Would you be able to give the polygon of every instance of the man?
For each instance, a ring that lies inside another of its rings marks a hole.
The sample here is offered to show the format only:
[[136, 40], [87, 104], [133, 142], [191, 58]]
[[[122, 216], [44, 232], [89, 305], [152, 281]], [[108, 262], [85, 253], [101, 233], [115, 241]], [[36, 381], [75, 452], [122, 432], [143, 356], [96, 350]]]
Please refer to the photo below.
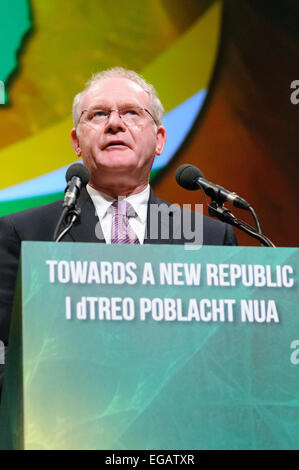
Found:
[[[166, 140], [166, 131], [162, 124], [163, 107], [153, 87], [146, 83], [137, 73], [119, 68], [115, 68], [96, 75], [87, 85], [86, 89], [75, 97], [73, 107], [74, 127], [71, 132], [71, 142], [77, 156], [82, 158], [85, 165], [89, 168], [91, 175], [87, 188], [82, 190], [78, 202], [81, 212], [80, 220], [63, 239], [63, 241], [122, 243], [175, 243], [182, 244], [189, 241], [183, 233], [177, 233], [176, 226], [182, 228], [182, 224], [175, 225], [173, 211], [169, 210], [167, 221], [162, 215], [159, 219], [159, 233], [152, 234], [151, 207], [167, 204], [155, 196], [149, 186], [149, 176], [155, 156], [162, 153]], [[52, 241], [55, 228], [62, 210], [61, 200], [49, 205], [35, 208], [0, 218], [0, 340], [7, 344], [8, 338], [11, 308], [21, 245], [22, 240]], [[208, 218], [204, 218], [203, 229], [203, 244], [218, 245], [231, 245], [236, 244], [234, 232], [230, 226]], [[181, 209], [175, 222], [181, 222], [185, 213]], [[128, 216], [123, 217], [123, 210], [128, 211]], [[167, 230], [162, 233], [163, 224], [167, 226]], [[119, 226], [126, 232], [120, 233]], [[194, 228], [194, 215], [191, 221]]]

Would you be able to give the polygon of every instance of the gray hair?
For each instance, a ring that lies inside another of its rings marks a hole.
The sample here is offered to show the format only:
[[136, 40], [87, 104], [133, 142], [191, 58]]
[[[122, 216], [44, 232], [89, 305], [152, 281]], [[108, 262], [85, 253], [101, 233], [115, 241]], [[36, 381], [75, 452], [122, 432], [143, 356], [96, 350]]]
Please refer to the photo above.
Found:
[[151, 104], [151, 111], [156, 125], [158, 126], [162, 124], [164, 109], [162, 104], [153, 85], [145, 81], [143, 77], [134, 71], [130, 70], [120, 67], [115, 67], [108, 69], [92, 75], [91, 79], [87, 82], [84, 90], [76, 95], [73, 101], [73, 107], [72, 107], [74, 127], [76, 128], [80, 117], [79, 112], [79, 107], [80, 101], [84, 93], [89, 89], [100, 81], [107, 78], [117, 77], [121, 77], [129, 79], [134, 82], [138, 84], [149, 96]]

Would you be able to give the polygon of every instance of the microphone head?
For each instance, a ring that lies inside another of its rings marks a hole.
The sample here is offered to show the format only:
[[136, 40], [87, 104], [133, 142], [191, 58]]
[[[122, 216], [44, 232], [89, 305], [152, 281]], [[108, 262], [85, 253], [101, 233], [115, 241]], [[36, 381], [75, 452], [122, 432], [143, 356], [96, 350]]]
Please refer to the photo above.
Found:
[[177, 169], [176, 174], [176, 180], [179, 185], [188, 190], [195, 190], [199, 189], [199, 186], [197, 182], [197, 178], [204, 177], [203, 173], [196, 167], [190, 164], [183, 164]]
[[83, 186], [86, 186], [90, 178], [90, 172], [88, 168], [82, 164], [80, 163], [75, 163], [70, 166], [67, 170], [65, 178], [68, 183], [74, 176], [80, 178], [81, 181]]

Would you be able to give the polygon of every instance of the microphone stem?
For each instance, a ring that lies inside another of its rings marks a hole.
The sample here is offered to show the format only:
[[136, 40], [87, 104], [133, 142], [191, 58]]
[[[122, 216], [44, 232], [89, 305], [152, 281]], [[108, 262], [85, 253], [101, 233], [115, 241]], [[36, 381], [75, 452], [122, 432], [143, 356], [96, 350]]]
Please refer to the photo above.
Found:
[[[55, 230], [53, 238], [54, 241], [57, 242], [61, 241], [61, 240], [72, 227], [75, 222], [80, 215], [81, 211], [80, 208], [75, 207], [74, 209], [71, 209], [67, 207], [66, 206], [63, 210]], [[68, 223], [68, 224], [58, 236], [60, 226], [61, 226], [63, 222]], [[66, 220], [70, 218], [71, 217], [70, 221]]]
[[254, 238], [258, 239], [264, 246], [269, 247], [275, 247], [275, 245], [266, 237], [261, 233], [256, 232], [253, 228], [241, 220], [236, 218], [229, 210], [223, 207], [218, 205], [216, 201], [212, 201], [212, 202], [209, 206], [209, 213], [211, 216], [219, 218], [220, 220], [236, 227], [243, 231]]
[[67, 215], [69, 208], [68, 207], [64, 207], [57, 224], [55, 229], [53, 237], [53, 241], [57, 241], [59, 229], [62, 223]]
[[257, 216], [253, 208], [251, 207], [253, 206], [249, 206], [249, 208], [248, 208], [252, 215], [255, 221], [257, 230], [259, 234], [262, 234], [260, 224]]
[[242, 221], [241, 221], [237, 219], [234, 225], [235, 226], [249, 235], [258, 240], [265, 246], [268, 247], [275, 247], [275, 245], [265, 236], [261, 233], [258, 233], [254, 231], [249, 229], [247, 226], [243, 225]]
[[56, 239], [55, 241], [58, 242], [62, 241], [61, 240], [65, 235], [72, 227], [77, 217], [77, 214], [73, 214], [72, 218], [70, 222], [67, 226], [59, 235]]

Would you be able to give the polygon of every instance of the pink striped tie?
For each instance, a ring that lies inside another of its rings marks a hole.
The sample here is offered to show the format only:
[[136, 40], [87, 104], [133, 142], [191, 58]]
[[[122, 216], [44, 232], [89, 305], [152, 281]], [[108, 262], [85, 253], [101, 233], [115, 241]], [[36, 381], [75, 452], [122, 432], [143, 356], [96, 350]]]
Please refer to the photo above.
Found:
[[137, 215], [130, 203], [124, 200], [125, 199], [121, 199], [113, 202], [112, 206], [114, 211], [112, 223], [111, 243], [116, 244], [139, 244], [138, 238], [136, 234], [129, 224], [129, 218]]

